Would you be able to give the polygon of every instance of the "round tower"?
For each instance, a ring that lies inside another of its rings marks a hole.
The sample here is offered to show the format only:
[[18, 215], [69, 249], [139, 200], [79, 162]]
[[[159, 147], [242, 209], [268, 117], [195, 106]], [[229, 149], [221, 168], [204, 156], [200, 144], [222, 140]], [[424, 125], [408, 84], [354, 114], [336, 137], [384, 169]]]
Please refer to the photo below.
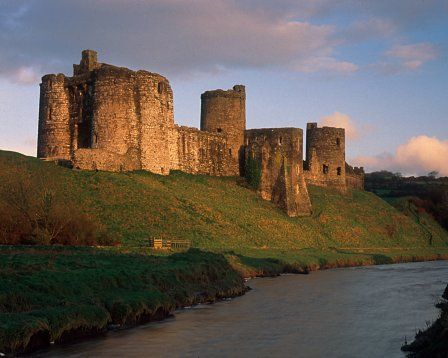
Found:
[[306, 133], [306, 159], [309, 169], [314, 171], [313, 176], [316, 180], [316, 184], [320, 183], [321, 185], [336, 187], [345, 190], [346, 185], [345, 172], [345, 129], [341, 128], [325, 127], [318, 128], [317, 123], [308, 123]]
[[47, 75], [42, 78], [42, 82], [40, 86], [40, 94], [39, 117], [37, 158], [70, 160], [71, 137], [70, 130], [70, 121], [69, 98], [68, 90], [66, 86], [66, 77], [62, 74], [56, 75]]
[[235, 85], [231, 90], [216, 90], [204, 92], [201, 96], [201, 130], [216, 133], [223, 133], [227, 135], [227, 141], [229, 149], [229, 153], [238, 165], [243, 157], [244, 136], [246, 127], [245, 100], [246, 98], [244, 85]]

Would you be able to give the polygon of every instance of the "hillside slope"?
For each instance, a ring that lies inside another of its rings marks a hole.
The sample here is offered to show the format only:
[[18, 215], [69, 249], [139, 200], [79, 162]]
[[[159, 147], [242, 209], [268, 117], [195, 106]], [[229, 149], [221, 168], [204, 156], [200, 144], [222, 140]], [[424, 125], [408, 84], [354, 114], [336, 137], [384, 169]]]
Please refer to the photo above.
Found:
[[161, 236], [191, 240], [193, 246], [208, 250], [219, 251], [232, 250], [238, 253], [246, 253], [251, 250], [260, 251], [342, 248], [428, 248], [430, 235], [434, 246], [448, 246], [448, 233], [426, 217], [424, 222], [430, 222], [424, 227], [411, 217], [406, 216], [378, 197], [371, 193], [354, 190], [343, 196], [329, 189], [309, 187], [313, 208], [313, 216], [306, 218], [290, 218], [271, 204], [263, 200], [254, 192], [244, 187], [244, 182], [239, 178], [221, 178], [191, 175], [175, 172], [168, 176], [161, 176], [145, 172], [118, 173], [78, 171], [68, 169], [30, 157], [11, 152], [0, 151], [0, 184], [28, 179], [37, 187], [42, 185], [60, 192], [67, 201], [81, 207], [87, 213], [98, 217], [110, 232], [118, 233], [122, 239], [123, 246], [136, 247], [147, 245], [147, 238]]

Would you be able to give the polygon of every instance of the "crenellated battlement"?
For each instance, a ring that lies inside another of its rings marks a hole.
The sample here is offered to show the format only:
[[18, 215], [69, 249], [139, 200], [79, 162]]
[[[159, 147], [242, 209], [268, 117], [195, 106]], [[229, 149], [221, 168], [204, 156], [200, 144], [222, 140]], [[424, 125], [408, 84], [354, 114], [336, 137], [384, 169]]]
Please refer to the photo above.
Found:
[[240, 99], [245, 100], [246, 96], [245, 91], [245, 86], [243, 85], [235, 85], [232, 89], [226, 90], [219, 89], [215, 90], [210, 90], [205, 92], [201, 94], [201, 99], [215, 98], [217, 97], [232, 98], [236, 98]]
[[98, 63], [97, 56], [97, 52], [92, 50], [86, 50], [82, 51], [82, 58], [79, 65], [74, 63], [73, 68], [73, 75], [76, 76], [84, 74], [92, 71], [96, 69], [102, 65]]

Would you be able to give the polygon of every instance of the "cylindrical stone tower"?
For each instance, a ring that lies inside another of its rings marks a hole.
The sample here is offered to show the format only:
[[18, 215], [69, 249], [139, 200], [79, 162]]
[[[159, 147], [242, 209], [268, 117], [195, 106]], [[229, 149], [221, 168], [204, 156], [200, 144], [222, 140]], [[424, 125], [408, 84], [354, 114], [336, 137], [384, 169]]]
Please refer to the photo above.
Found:
[[314, 174], [321, 181], [329, 186], [336, 187], [345, 190], [346, 186], [345, 171], [345, 129], [341, 128], [325, 127], [318, 128], [317, 123], [308, 123], [306, 133], [306, 159], [309, 165], [319, 172]]
[[243, 149], [244, 147], [244, 137], [246, 126], [245, 101], [246, 97], [245, 92], [245, 87], [242, 85], [236, 85], [230, 90], [216, 90], [204, 92], [201, 96], [201, 130], [210, 132], [219, 133], [221, 132], [226, 134], [228, 139], [229, 152], [238, 166], [244, 157]]
[[71, 146], [69, 97], [68, 90], [66, 86], [66, 77], [62, 74], [56, 75], [47, 75], [42, 78], [42, 82], [40, 86], [40, 101], [39, 114], [38, 139], [37, 158], [54, 159], [70, 160], [70, 146]]

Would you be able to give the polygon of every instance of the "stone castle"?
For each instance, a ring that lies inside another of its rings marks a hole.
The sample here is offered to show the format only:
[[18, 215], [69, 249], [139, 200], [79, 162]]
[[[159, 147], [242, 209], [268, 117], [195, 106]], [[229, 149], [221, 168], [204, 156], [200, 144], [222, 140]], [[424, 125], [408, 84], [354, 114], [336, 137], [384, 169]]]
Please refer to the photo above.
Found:
[[349, 188], [364, 189], [364, 172], [362, 168], [353, 168], [345, 162], [345, 129], [327, 127], [319, 128], [316, 123], [308, 123], [306, 131], [306, 161], [303, 160], [303, 130], [298, 128], [246, 129], [245, 103], [246, 99], [245, 86], [235, 85], [233, 89], [207, 91], [201, 95], [201, 110], [200, 129], [175, 125], [173, 110], [173, 93], [168, 80], [159, 74], [143, 71], [135, 71], [98, 62], [96, 51], [84, 50], [79, 66], [75, 64], [72, 78], [61, 74], [44, 75], [40, 88], [40, 104], [37, 154], [39, 158], [68, 163], [76, 169], [91, 170], [120, 171], [145, 170], [167, 176], [171, 170], [179, 170], [187, 173], [220, 176], [235, 176], [244, 175], [246, 164], [250, 159], [259, 164], [260, 176], [258, 190], [263, 199], [270, 200], [290, 216], [302, 216], [311, 214], [311, 205], [306, 184], [332, 187], [344, 192]]

